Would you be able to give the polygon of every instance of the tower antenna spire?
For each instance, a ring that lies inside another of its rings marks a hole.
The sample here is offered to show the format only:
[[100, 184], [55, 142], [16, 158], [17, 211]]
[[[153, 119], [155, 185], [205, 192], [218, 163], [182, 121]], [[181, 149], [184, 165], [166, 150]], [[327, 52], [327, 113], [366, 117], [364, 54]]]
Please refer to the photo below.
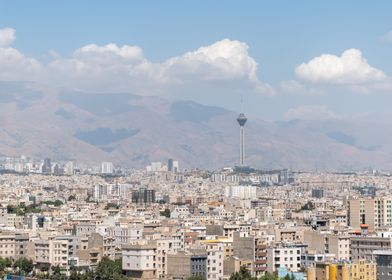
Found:
[[241, 104], [241, 111], [243, 114], [244, 110], [243, 97], [243, 93], [241, 92], [240, 100]]

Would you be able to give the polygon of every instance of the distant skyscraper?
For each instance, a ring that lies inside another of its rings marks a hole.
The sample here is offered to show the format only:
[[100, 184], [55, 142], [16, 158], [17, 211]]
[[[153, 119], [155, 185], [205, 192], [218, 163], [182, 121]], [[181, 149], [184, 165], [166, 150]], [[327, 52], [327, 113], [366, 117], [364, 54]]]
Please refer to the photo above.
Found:
[[247, 119], [243, 113], [240, 113], [240, 114], [237, 119], [237, 121], [240, 126], [240, 160], [239, 162], [240, 166], [244, 166], [244, 126], [247, 120]]
[[156, 198], [155, 197], [155, 190], [151, 189], [143, 188], [138, 189], [140, 190], [136, 190], [132, 191], [132, 202], [137, 203], [142, 203], [146, 204], [155, 203]]
[[46, 158], [45, 157], [44, 162], [42, 166], [42, 170], [41, 170], [43, 174], [50, 174], [52, 173], [52, 169], [51, 160], [50, 158]]
[[171, 159], [169, 159], [168, 162], [168, 170], [169, 172], [173, 172], [175, 173], [179, 171], [179, 162], [175, 160]]
[[320, 189], [318, 188], [316, 189], [312, 189], [312, 196], [313, 198], [317, 198], [320, 199], [324, 197], [324, 189]]
[[112, 162], [102, 162], [101, 165], [101, 174], [113, 174], [114, 172], [114, 167]]
[[173, 159], [168, 159], [168, 171], [172, 172], [173, 170]]

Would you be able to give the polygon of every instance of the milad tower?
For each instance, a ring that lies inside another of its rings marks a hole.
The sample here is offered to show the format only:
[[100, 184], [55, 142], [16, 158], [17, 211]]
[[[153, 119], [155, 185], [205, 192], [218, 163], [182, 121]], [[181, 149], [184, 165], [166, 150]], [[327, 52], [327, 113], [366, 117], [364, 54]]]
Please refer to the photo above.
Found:
[[244, 166], [244, 127], [247, 120], [246, 116], [242, 113], [240, 113], [237, 119], [237, 121], [240, 126], [240, 160], [239, 162], [240, 166]]

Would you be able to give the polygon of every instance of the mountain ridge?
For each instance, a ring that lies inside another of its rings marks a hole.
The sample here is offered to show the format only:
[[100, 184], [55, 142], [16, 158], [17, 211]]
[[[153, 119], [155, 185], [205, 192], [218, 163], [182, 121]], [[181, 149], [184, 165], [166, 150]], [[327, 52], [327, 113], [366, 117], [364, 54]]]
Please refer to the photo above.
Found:
[[[49, 156], [55, 160], [75, 160], [86, 163], [98, 163], [102, 161], [109, 161], [129, 167], [140, 168], [154, 161], [164, 161], [170, 158], [178, 159], [184, 167], [195, 168], [217, 168], [236, 165], [238, 160], [239, 130], [236, 121], [237, 113], [220, 107], [203, 105], [187, 100], [168, 101], [163, 98], [122, 93], [88, 93], [70, 89], [57, 89], [30, 82], [0, 82], [0, 154], [12, 156], [26, 155], [44, 158]], [[392, 129], [388, 126], [368, 124], [347, 120], [306, 121], [302, 120], [282, 121], [264, 121], [251, 116], [245, 128], [245, 152], [247, 164], [257, 168], [292, 168], [298, 170], [345, 170], [362, 169], [371, 166], [384, 169], [392, 169], [392, 150], [388, 144], [392, 139]]]

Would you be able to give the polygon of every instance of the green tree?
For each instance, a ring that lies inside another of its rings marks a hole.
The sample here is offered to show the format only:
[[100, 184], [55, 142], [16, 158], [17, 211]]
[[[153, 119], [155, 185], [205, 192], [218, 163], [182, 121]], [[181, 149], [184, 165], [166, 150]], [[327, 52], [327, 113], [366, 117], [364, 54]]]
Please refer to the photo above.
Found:
[[11, 213], [9, 214], [15, 213], [15, 207], [11, 205], [7, 205], [7, 213]]
[[160, 211], [160, 215], [163, 216], [168, 217], [166, 218], [170, 218], [171, 211], [169, 210], [171, 209], [166, 208], [168, 209], [163, 210], [165, 211]]
[[51, 268], [52, 271], [50, 279], [53, 280], [60, 280], [67, 279], [67, 277], [61, 273], [61, 268], [58, 266], [56, 266]]
[[106, 257], [104, 257], [99, 263], [95, 273], [95, 280], [123, 280], [127, 279], [122, 273], [122, 264], [120, 260], [113, 261]]
[[82, 278], [83, 276], [78, 272], [74, 270], [72, 270], [69, 277], [69, 280], [81, 280], [84, 278]]
[[81, 272], [76, 270], [72, 270], [70, 275], [68, 279], [69, 280], [86, 280], [99, 279], [94, 277], [96, 277], [96, 274], [94, 272], [90, 271], [84, 272], [86, 273], [81, 273]]
[[301, 207], [301, 210], [313, 210], [315, 208], [314, 204], [310, 201], [309, 201]]
[[295, 278], [292, 274], [288, 274], [282, 279], [287, 280], [295, 280]]
[[13, 267], [18, 269], [18, 270], [24, 274], [29, 274], [33, 269], [33, 262], [30, 260], [26, 258], [20, 258], [14, 262]]
[[6, 268], [12, 267], [12, 263], [11, 259], [7, 258], [4, 258], [0, 257], [0, 277], [3, 277], [5, 273], [4, 272]]
[[106, 207], [105, 205], [105, 210], [108, 210], [114, 208], [115, 209], [119, 209], [119, 206], [115, 203], [107, 203]]
[[7, 268], [12, 267], [12, 263], [11, 259], [7, 258], [0, 257], [0, 270], [2, 271], [6, 269]]
[[280, 279], [276, 276], [268, 272], [266, 272], [266, 274], [259, 279], [262, 280], [277, 280]]
[[229, 279], [232, 280], [251, 280], [253, 279], [249, 270], [245, 266], [241, 266], [240, 270], [239, 271], [232, 274]]
[[64, 204], [63, 203], [62, 201], [57, 199], [58, 200], [52, 201], [50, 201], [50, 200], [42, 202], [42, 204], [51, 205], [56, 206], [54, 207], [58, 207]]

